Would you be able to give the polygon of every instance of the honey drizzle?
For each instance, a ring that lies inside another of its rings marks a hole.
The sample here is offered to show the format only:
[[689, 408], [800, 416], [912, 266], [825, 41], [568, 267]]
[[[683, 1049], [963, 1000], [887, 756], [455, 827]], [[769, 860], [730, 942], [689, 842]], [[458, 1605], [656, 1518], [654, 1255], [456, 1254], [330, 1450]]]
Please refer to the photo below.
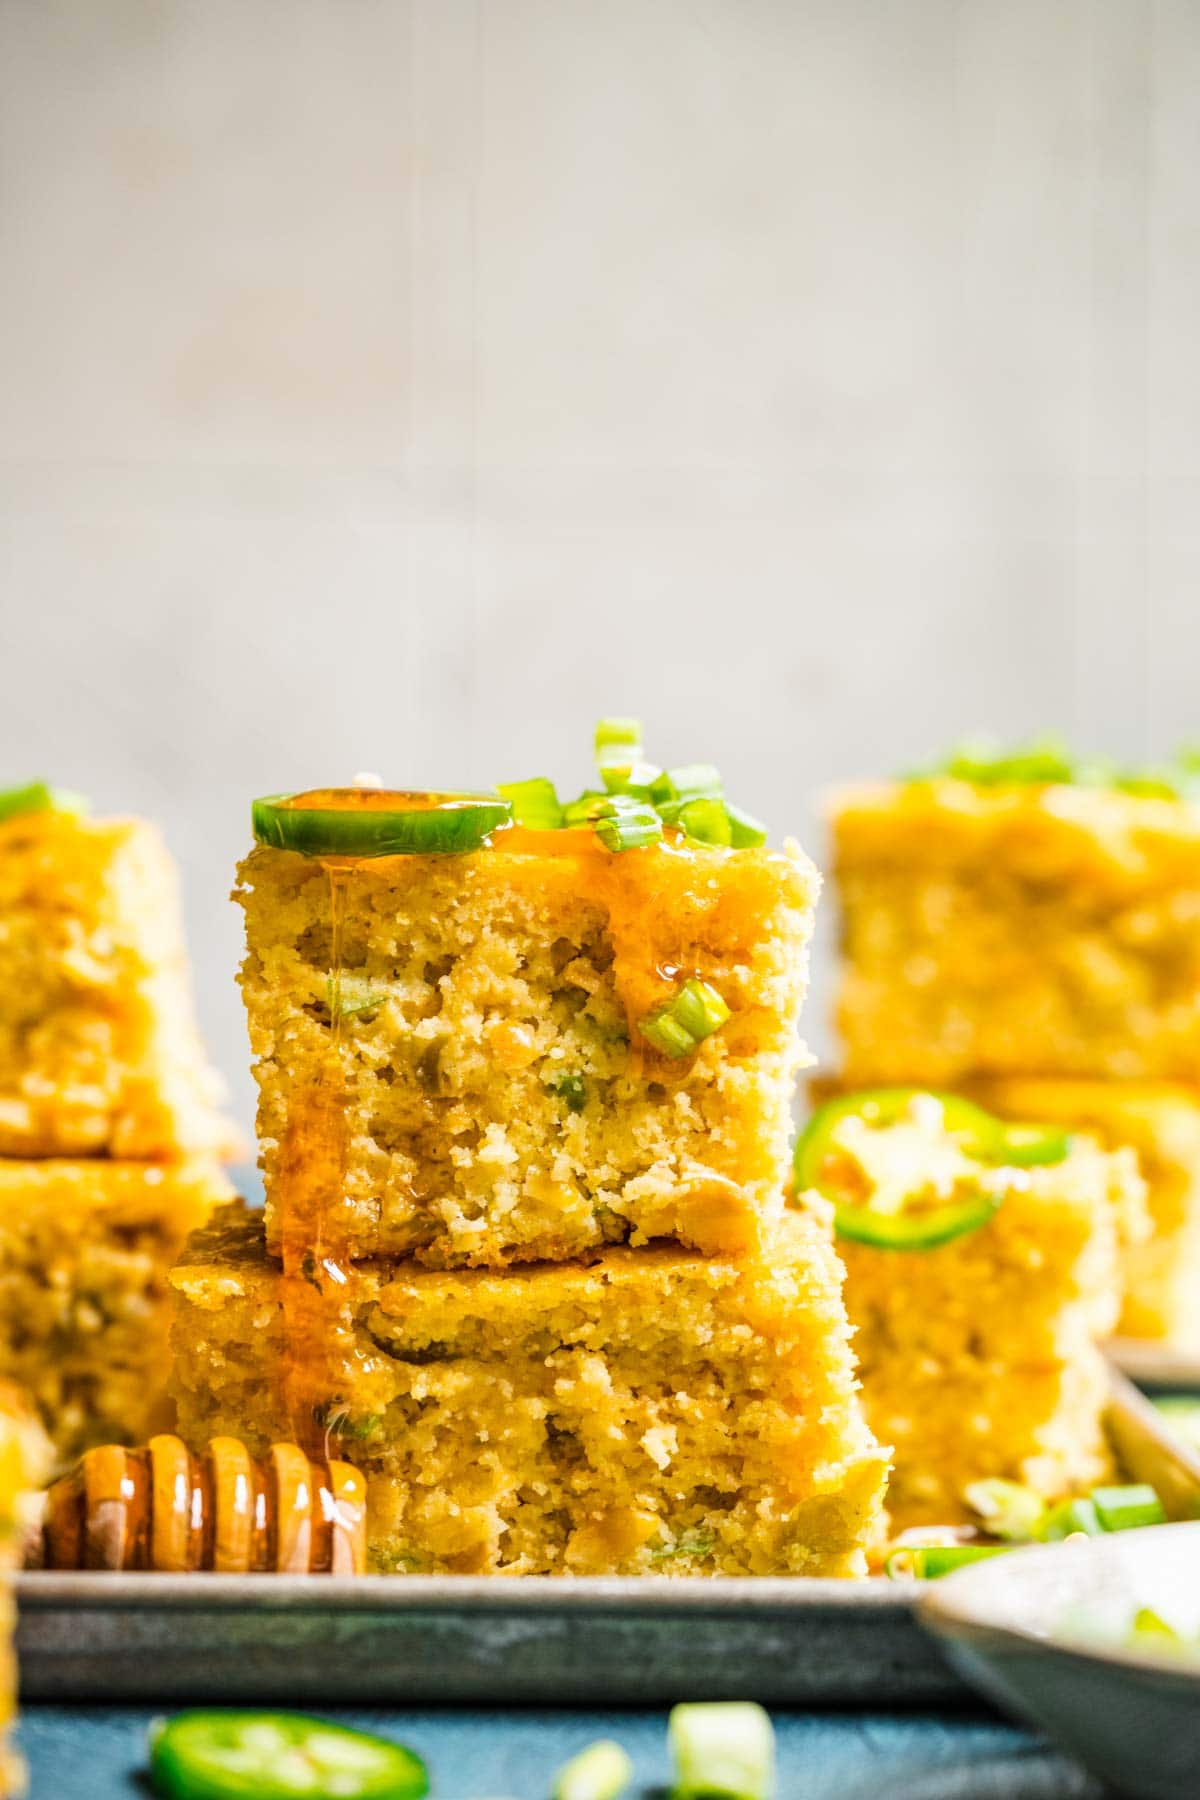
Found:
[[347, 892], [354, 876], [353, 860], [326, 861], [330, 923], [328, 987], [331, 1017], [328, 1052], [314, 1081], [293, 1098], [281, 1147], [275, 1194], [282, 1268], [280, 1298], [283, 1319], [282, 1400], [292, 1439], [314, 1460], [328, 1456], [331, 1437], [336, 1437], [336, 1409], [344, 1396], [355, 1347], [355, 1332], [347, 1311], [350, 1258], [349, 1209], [344, 1189], [347, 1154], [346, 1109], [347, 1087], [342, 1055], [343, 932]]

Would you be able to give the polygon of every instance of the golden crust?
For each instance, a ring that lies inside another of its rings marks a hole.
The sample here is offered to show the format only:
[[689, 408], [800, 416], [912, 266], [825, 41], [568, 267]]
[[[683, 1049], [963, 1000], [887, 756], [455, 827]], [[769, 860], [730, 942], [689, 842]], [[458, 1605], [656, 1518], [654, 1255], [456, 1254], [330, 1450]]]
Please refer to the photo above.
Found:
[[[347, 1454], [370, 1474], [374, 1556], [378, 1567], [466, 1572], [860, 1573], [876, 1524], [887, 1462], [858, 1413], [838, 1262], [823, 1219], [803, 1212], [782, 1220], [759, 1256], [713, 1259], [669, 1245], [601, 1250], [591, 1261], [488, 1270], [424, 1271], [409, 1264], [359, 1263], [344, 1288], [356, 1346], [330, 1404]], [[242, 1436], [257, 1450], [293, 1425], [277, 1411], [283, 1342], [278, 1273], [265, 1254], [261, 1222], [234, 1206], [193, 1239], [171, 1278], [179, 1298], [174, 1343], [180, 1428], [194, 1444], [217, 1432]]]

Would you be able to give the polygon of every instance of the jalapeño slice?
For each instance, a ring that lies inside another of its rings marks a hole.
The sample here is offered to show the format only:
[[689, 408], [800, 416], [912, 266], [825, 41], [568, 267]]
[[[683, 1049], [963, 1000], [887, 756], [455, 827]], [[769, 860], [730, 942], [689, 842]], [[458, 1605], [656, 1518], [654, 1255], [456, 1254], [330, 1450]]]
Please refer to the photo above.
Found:
[[1004, 1126], [981, 1108], [963, 1098], [911, 1088], [874, 1089], [833, 1099], [819, 1109], [797, 1141], [794, 1159], [796, 1191], [815, 1190], [833, 1203], [836, 1231], [843, 1237], [879, 1248], [899, 1250], [931, 1250], [986, 1225], [1001, 1202], [1004, 1192], [985, 1183], [985, 1168], [960, 1197], [938, 1205], [883, 1206], [853, 1197], [839, 1179], [838, 1162], [855, 1161], [836, 1141], [841, 1127], [852, 1118], [875, 1130], [899, 1124], [921, 1104], [932, 1103], [940, 1108], [939, 1131], [951, 1138], [966, 1157], [985, 1166], [1004, 1161]]
[[324, 1800], [335, 1795], [342, 1800], [422, 1800], [430, 1786], [423, 1761], [399, 1743], [305, 1715], [284, 1712], [220, 1710], [191, 1710], [151, 1726], [150, 1763], [153, 1789], [170, 1800]]
[[443, 854], [468, 852], [482, 846], [494, 830], [511, 822], [512, 809], [509, 801], [493, 794], [394, 791], [363, 787], [313, 790], [292, 795], [269, 796], [252, 802], [252, 822], [255, 839], [261, 844], [313, 856], [375, 857], [402, 854]]

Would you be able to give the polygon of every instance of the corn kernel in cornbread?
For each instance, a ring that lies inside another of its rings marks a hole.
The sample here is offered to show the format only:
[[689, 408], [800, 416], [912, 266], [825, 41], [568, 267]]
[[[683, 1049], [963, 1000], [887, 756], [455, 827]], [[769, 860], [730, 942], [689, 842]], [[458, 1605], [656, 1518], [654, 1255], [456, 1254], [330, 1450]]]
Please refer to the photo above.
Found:
[[23, 1394], [0, 1382], [0, 1800], [14, 1800], [27, 1791], [26, 1771], [8, 1737], [16, 1718], [17, 1666], [12, 1640], [16, 1620], [11, 1575], [20, 1564], [23, 1539], [27, 1526], [23, 1505], [50, 1474], [50, 1447]]
[[837, 1009], [847, 1081], [856, 1086], [893, 1081], [951, 1088], [976, 1075], [1004, 1074], [1200, 1081], [1200, 810], [1181, 801], [1071, 785], [980, 787], [948, 778], [851, 790], [838, 798], [833, 813], [834, 852], [843, 923], [844, 971]]
[[54, 1446], [58, 1467], [65, 1466], [91, 1444], [142, 1441], [171, 1420], [166, 1394], [169, 1319], [167, 1273], [188, 1233], [204, 1222], [215, 1202], [228, 1200], [232, 1190], [220, 1169], [206, 1158], [179, 1165], [46, 1159], [27, 1162], [0, 1159], [0, 1379], [17, 1383], [35, 1403]]
[[194, 1022], [173, 864], [155, 828], [136, 819], [95, 820], [49, 810], [0, 821], [0, 1155], [19, 1157], [94, 1154], [151, 1159], [226, 1147], [229, 1132], [216, 1111], [217, 1083], [205, 1063]]
[[1003, 1197], [989, 1222], [939, 1247], [922, 1250], [885, 1249], [839, 1238], [847, 1269], [846, 1300], [859, 1360], [865, 1410], [872, 1428], [896, 1453], [887, 1506], [895, 1528], [965, 1519], [962, 1490], [976, 1478], [1003, 1476], [1024, 1482], [1049, 1499], [1087, 1487], [1103, 1477], [1110, 1465], [1101, 1421], [1106, 1397], [1105, 1366], [1096, 1342], [1113, 1331], [1121, 1305], [1121, 1243], [1145, 1231], [1144, 1190], [1132, 1150], [1106, 1153], [1082, 1137], [1058, 1165], [991, 1172]]
[[[355, 1338], [326, 1409], [343, 1449], [369, 1475], [374, 1563], [387, 1570], [578, 1574], [602, 1572], [856, 1574], [876, 1526], [887, 1461], [861, 1422], [841, 1291], [841, 1269], [823, 1220], [801, 1211], [777, 1222], [758, 1256], [711, 1259], [671, 1244], [602, 1250], [592, 1260], [489, 1270], [433, 1271], [408, 1263], [358, 1263], [342, 1285], [342, 1307]], [[244, 1438], [255, 1452], [293, 1429], [280, 1409], [281, 1365], [289, 1358], [278, 1270], [266, 1255], [260, 1220], [234, 1205], [193, 1238], [171, 1277], [177, 1292], [174, 1380], [181, 1432], [195, 1445], [218, 1433]]]
[[[714, 1253], [744, 1249], [778, 1209], [786, 1178], [790, 1091], [802, 1050], [796, 1033], [818, 877], [799, 851], [727, 850], [675, 842], [612, 854], [592, 829], [529, 833], [512, 829], [472, 854], [368, 857], [338, 871], [339, 957], [334, 956], [331, 872], [316, 858], [260, 847], [243, 862], [237, 896], [246, 911], [248, 954], [241, 974], [259, 1090], [258, 1124], [272, 1248], [280, 1244], [280, 1169], [306, 1097], [336, 1070], [342, 1154], [335, 1235], [349, 1256], [408, 1255], [432, 1267], [559, 1259], [609, 1243], [669, 1237]], [[731, 1014], [692, 1056], [677, 1060], [652, 1048], [638, 1024], [689, 978], [710, 984]]]
[[1011, 1077], [977, 1084], [972, 1092], [988, 1107], [1007, 1119], [1038, 1119], [1082, 1129], [1110, 1148], [1131, 1146], [1146, 1182], [1150, 1232], [1144, 1240], [1128, 1243], [1123, 1254], [1124, 1298], [1118, 1330], [1127, 1337], [1167, 1339], [1182, 1345], [1200, 1343], [1200, 1090], [1166, 1083], [1120, 1083]]

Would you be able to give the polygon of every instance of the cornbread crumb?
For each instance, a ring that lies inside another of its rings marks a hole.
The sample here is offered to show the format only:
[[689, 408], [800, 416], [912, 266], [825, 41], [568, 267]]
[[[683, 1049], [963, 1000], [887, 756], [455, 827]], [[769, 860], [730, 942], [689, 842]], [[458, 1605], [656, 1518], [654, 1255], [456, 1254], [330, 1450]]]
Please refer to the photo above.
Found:
[[233, 1191], [218, 1165], [204, 1158], [178, 1165], [49, 1159], [27, 1162], [0, 1160], [0, 1379], [18, 1384], [35, 1404], [54, 1447], [57, 1468], [66, 1468], [88, 1447], [103, 1442], [140, 1442], [170, 1423], [171, 1411], [166, 1395], [169, 1319], [167, 1273], [189, 1232], [205, 1220], [214, 1203], [228, 1201]]
[[1097, 1342], [1113, 1330], [1121, 1307], [1121, 1244], [1145, 1234], [1144, 1189], [1132, 1150], [1104, 1153], [1091, 1141], [1079, 1138], [1063, 1163], [1005, 1173], [1009, 1191], [989, 1223], [936, 1249], [897, 1252], [839, 1239], [847, 1270], [846, 1304], [856, 1335], [865, 1412], [875, 1434], [895, 1446], [895, 1469], [887, 1501], [894, 1528], [965, 1520], [964, 1487], [978, 1478], [1002, 1476], [1024, 1482], [1049, 1499], [1086, 1488], [1110, 1473], [1102, 1417], [1107, 1397], [1106, 1370]]
[[[305, 1093], [334, 1063], [345, 1092], [339, 1235], [350, 1256], [408, 1255], [433, 1268], [560, 1259], [610, 1243], [670, 1237], [717, 1255], [745, 1250], [779, 1209], [786, 1177], [792, 1081], [803, 1054], [796, 1030], [819, 877], [801, 854], [664, 844], [612, 855], [591, 831], [535, 834], [554, 843], [534, 854], [492, 845], [470, 854], [362, 859], [341, 880], [340, 962], [335, 972], [330, 875], [316, 858], [259, 847], [242, 863], [236, 896], [246, 911], [248, 953], [241, 975], [259, 1090], [258, 1124], [271, 1248], [280, 1245], [279, 1181], [287, 1133]], [[637, 1022], [693, 976], [713, 986], [732, 1014], [683, 1061], [655, 1052]]]
[[230, 1149], [232, 1134], [217, 1110], [219, 1084], [204, 1060], [192, 1011], [174, 866], [155, 828], [139, 820], [95, 820], [51, 811], [18, 815], [0, 824], [0, 1155], [15, 1157], [90, 1155], [148, 1159]]
[[978, 787], [946, 778], [854, 789], [836, 797], [832, 817], [835, 867], [842, 911], [845, 967], [837, 1011], [847, 1081], [853, 1086], [901, 1082], [951, 1088], [977, 1076], [1008, 1074], [1200, 1081], [1200, 810], [1180, 801], [1088, 787]]
[[[760, 1254], [708, 1258], [671, 1244], [606, 1248], [588, 1260], [489, 1270], [434, 1271], [406, 1263], [359, 1262], [348, 1272], [342, 1306], [355, 1338], [326, 1416], [370, 1481], [372, 1556], [379, 1570], [435, 1572], [853, 1575], [865, 1571], [864, 1547], [875, 1537], [887, 1460], [865, 1427], [858, 1407], [838, 1261], [823, 1213], [798, 1210], [767, 1232]], [[177, 1295], [174, 1380], [181, 1433], [195, 1445], [218, 1433], [243, 1437], [257, 1453], [296, 1424], [280, 1414], [281, 1364], [288, 1355], [276, 1268], [266, 1254], [261, 1220], [235, 1204], [193, 1237], [171, 1277]]]

